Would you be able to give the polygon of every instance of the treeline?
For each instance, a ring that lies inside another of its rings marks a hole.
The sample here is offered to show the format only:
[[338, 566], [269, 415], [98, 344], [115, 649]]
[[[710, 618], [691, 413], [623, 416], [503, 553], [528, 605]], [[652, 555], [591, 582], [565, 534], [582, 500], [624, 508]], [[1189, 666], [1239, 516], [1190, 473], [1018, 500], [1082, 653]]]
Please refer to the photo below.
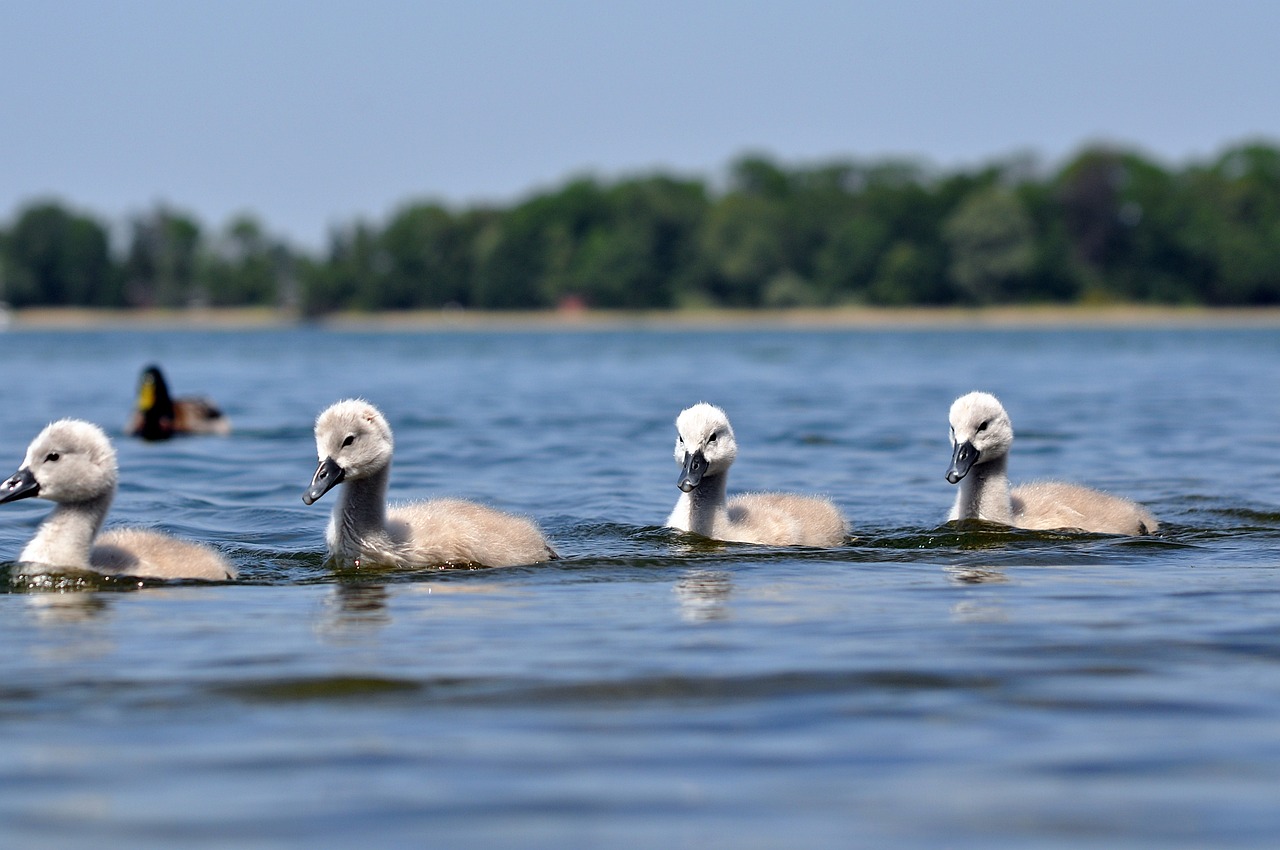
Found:
[[44, 305], [112, 307], [277, 306], [315, 315], [338, 310], [392, 310], [428, 308], [531, 309], [577, 304], [600, 308], [773, 307], [843, 305], [927, 305], [1102, 301], [1252, 305], [1280, 303], [1280, 149], [1264, 144], [1233, 147], [1211, 161], [1171, 170], [1131, 150], [1089, 148], [1051, 175], [1014, 159], [969, 171], [934, 173], [912, 162], [836, 162], [809, 167], [786, 167], [764, 157], [746, 157], [731, 166], [725, 186], [659, 175], [612, 181], [580, 179], [507, 208], [452, 209], [435, 203], [407, 204], [382, 225], [360, 221], [334, 231], [322, 257], [293, 249], [251, 217], [238, 218], [220, 232], [208, 232], [191, 217], [163, 206], [127, 222], [114, 245], [109, 224], [57, 202], [35, 203], [19, 211], [0, 235], [0, 298], [17, 307]]

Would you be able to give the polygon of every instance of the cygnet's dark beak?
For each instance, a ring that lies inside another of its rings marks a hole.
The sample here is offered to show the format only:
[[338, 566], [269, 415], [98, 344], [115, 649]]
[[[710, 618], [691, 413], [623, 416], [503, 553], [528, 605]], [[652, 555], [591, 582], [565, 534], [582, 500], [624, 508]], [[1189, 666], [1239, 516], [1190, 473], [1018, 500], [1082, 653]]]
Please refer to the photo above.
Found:
[[699, 451], [692, 453], [686, 452], [684, 461], [678, 483], [678, 487], [685, 493], [692, 491], [701, 481], [708, 468], [708, 464], [703, 453]]
[[977, 460], [980, 454], [979, 450], [970, 442], [966, 441], [955, 445], [952, 461], [950, 466], [946, 473], [946, 478], [949, 483], [956, 484], [967, 475], [973, 465]]
[[39, 485], [30, 469], [25, 467], [0, 484], [0, 503], [5, 503], [39, 495]]
[[345, 472], [332, 457], [328, 457], [321, 461], [309, 487], [302, 496], [304, 503], [308, 505], [312, 504], [335, 486], [343, 481]]

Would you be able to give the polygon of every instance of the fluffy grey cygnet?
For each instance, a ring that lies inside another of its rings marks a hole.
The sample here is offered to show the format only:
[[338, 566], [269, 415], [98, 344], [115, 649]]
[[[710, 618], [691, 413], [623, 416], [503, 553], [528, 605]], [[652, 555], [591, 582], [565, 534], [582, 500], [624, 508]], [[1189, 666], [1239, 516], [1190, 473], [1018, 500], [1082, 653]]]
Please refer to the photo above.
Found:
[[1034, 530], [1069, 529], [1108, 534], [1139, 535], [1155, 532], [1159, 523], [1146, 508], [1130, 500], [1078, 485], [1060, 482], [1034, 482], [1011, 489], [1007, 474], [1008, 454], [1013, 441], [1013, 430], [1008, 414], [995, 396], [984, 392], [973, 392], [956, 399], [950, 410], [951, 439], [954, 455], [946, 476], [948, 482], [961, 485], [948, 520], [977, 519]]
[[718, 540], [780, 546], [837, 547], [845, 542], [847, 530], [844, 518], [832, 502], [824, 498], [780, 493], [755, 493], [726, 498], [728, 471], [736, 456], [737, 448], [733, 431], [724, 410], [707, 403], [699, 403], [681, 412], [676, 421], [677, 435], [674, 456], [681, 469], [678, 485], [682, 493], [667, 521], [667, 526]]
[[558, 557], [533, 521], [459, 499], [437, 499], [387, 507], [386, 494], [394, 445], [391, 428], [379, 410], [364, 400], [344, 400], [329, 406], [316, 420], [315, 433], [319, 466], [302, 500], [309, 505], [341, 483], [326, 535], [330, 556], [344, 564], [396, 567], [471, 565], [497, 567], [541, 563]]
[[117, 489], [117, 459], [109, 438], [98, 426], [80, 420], [66, 419], [51, 423], [31, 442], [21, 469], [0, 485], [0, 504], [34, 496], [52, 501], [57, 505], [19, 556], [20, 574], [31, 574], [54, 569], [83, 570], [108, 575], [124, 575], [143, 578], [223, 580], [236, 578], [236, 570], [211, 546], [177, 539], [154, 531], [134, 528], [112, 529], [99, 534]]

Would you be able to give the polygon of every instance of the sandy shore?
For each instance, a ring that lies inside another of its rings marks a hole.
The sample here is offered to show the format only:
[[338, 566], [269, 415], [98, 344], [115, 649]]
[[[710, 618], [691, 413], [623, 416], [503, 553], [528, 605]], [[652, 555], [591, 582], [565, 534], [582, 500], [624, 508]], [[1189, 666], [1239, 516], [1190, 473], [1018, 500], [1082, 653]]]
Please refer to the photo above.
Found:
[[[373, 330], [530, 329], [585, 330], [637, 327], [663, 329], [734, 327], [890, 329], [968, 327], [1014, 328], [1059, 327], [1280, 327], [1280, 308], [1216, 309], [1199, 307], [1101, 306], [1057, 306], [881, 309], [865, 308], [799, 309], [795, 310], [569, 311], [496, 312], [461, 310], [334, 314], [305, 322], [313, 326]], [[295, 326], [305, 323], [293, 313], [268, 309], [138, 310], [40, 309], [11, 310], [8, 328], [50, 330], [176, 328], [236, 330]]]

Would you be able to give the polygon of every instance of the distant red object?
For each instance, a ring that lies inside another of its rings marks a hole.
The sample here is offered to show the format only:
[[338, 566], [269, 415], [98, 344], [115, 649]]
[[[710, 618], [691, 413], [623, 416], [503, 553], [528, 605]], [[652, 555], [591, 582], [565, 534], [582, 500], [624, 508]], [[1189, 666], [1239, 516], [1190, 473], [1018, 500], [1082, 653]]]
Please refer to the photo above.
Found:
[[574, 314], [585, 312], [589, 305], [584, 297], [576, 295], [566, 295], [559, 300], [557, 307], [557, 311], [561, 313]]

